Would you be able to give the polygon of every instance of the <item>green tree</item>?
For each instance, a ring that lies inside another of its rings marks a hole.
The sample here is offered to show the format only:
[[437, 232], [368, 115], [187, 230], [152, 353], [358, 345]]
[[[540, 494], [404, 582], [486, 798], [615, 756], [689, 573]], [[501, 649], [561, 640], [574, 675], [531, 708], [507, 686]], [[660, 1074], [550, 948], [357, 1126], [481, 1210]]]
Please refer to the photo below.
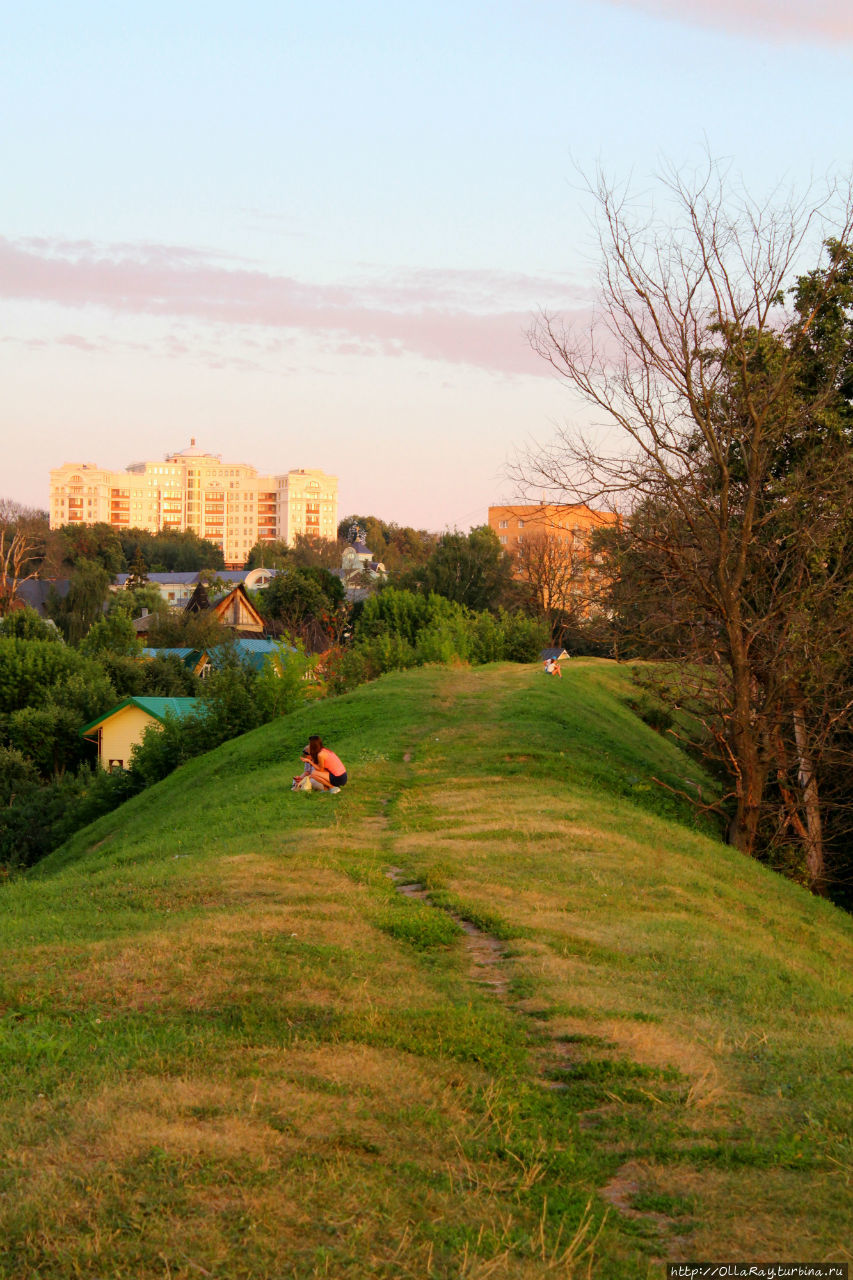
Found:
[[9, 809], [22, 794], [33, 791], [39, 784], [39, 775], [36, 766], [20, 751], [14, 748], [0, 745], [0, 809]]
[[93, 657], [100, 656], [108, 653], [120, 656], [135, 657], [140, 655], [143, 647], [128, 614], [122, 611], [115, 611], [95, 620], [79, 646], [80, 652]]
[[291, 552], [286, 542], [278, 540], [257, 542], [250, 550], [245, 567], [248, 571], [257, 568], [285, 568], [290, 566], [292, 562]]
[[322, 625], [324, 620], [335, 613], [340, 602], [341, 592], [339, 581], [323, 570], [294, 568], [280, 571], [264, 590], [257, 593], [258, 606], [264, 618], [278, 624], [293, 636], [306, 637], [313, 623]]
[[229, 633], [222, 626], [213, 612], [188, 612], [178, 609], [158, 614], [147, 633], [147, 647], [160, 648], [185, 648], [207, 650], [227, 642]]
[[0, 637], [0, 714], [30, 705], [36, 705], [46, 700], [55, 686], [62, 685], [73, 674], [83, 671], [92, 671], [96, 666], [73, 648], [53, 640], [29, 640]]
[[389, 573], [396, 576], [408, 572], [425, 563], [436, 548], [439, 535], [428, 531], [384, 521], [374, 516], [351, 515], [343, 519], [338, 526], [339, 544], [342, 550], [345, 543], [354, 543], [359, 533], [363, 535], [367, 546], [377, 561], [383, 563]]
[[163, 530], [156, 534], [144, 529], [129, 528], [118, 533], [126, 564], [132, 560], [138, 548], [149, 572], [196, 572], [205, 568], [224, 569], [224, 561], [221, 548], [191, 531]]
[[92, 748], [80, 738], [79, 729], [86, 722], [71, 708], [49, 702], [44, 705], [21, 708], [11, 714], [7, 723], [7, 738], [11, 748], [18, 751], [33, 764], [43, 778], [49, 778], [75, 769], [90, 757]]
[[100, 663], [61, 643], [10, 639], [0, 641], [0, 714], [7, 743], [33, 761], [45, 776], [76, 768], [88, 758], [91, 749], [78, 737], [80, 727], [117, 702], [115, 690], [106, 672]]
[[127, 557], [118, 533], [110, 524], [100, 522], [89, 525], [80, 524], [64, 525], [59, 531], [63, 553], [63, 558], [68, 571], [93, 563], [99, 564], [111, 578], [125, 570], [127, 563]]
[[140, 545], [137, 545], [133, 559], [129, 565], [128, 576], [125, 586], [126, 590], [132, 591], [145, 586], [148, 582], [148, 569]]
[[100, 663], [114, 688], [118, 700], [131, 696], [181, 697], [198, 695], [200, 682], [178, 655], [160, 654], [152, 658], [128, 657], [104, 652], [100, 657]]
[[48, 601], [48, 611], [69, 643], [76, 644], [84, 637], [95, 620], [103, 616], [104, 608], [110, 594], [111, 574], [97, 561], [84, 559], [79, 562], [71, 578], [67, 596], [61, 600], [54, 597]]
[[330, 569], [340, 568], [343, 542], [324, 539], [303, 534], [296, 534], [290, 553], [291, 563], [298, 568], [309, 569], [313, 568]]
[[61, 636], [57, 628], [49, 622], [41, 618], [35, 610], [27, 606], [23, 608], [13, 610], [0, 620], [0, 636], [8, 638], [16, 638], [26, 640], [42, 640], [51, 641], [60, 640]]
[[513, 567], [512, 562], [493, 530], [487, 526], [477, 526], [467, 534], [456, 532], [443, 534], [427, 562], [409, 575], [412, 582], [427, 592], [433, 592], [475, 610], [498, 609], [512, 590]]
[[135, 588], [113, 593], [108, 603], [109, 613], [120, 612], [134, 619], [143, 616], [144, 610], [150, 614], [167, 615], [170, 607], [157, 586], [150, 582]]

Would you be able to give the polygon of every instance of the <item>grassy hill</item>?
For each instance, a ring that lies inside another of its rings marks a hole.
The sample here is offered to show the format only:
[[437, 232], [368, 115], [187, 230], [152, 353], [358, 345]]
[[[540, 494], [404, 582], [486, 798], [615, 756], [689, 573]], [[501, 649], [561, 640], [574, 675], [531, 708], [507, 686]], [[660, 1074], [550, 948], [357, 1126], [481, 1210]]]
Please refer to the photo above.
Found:
[[[0, 1275], [18, 1280], [334, 1277], [637, 1277], [661, 1273], [663, 1260], [848, 1260], [853, 926], [847, 916], [713, 840], [651, 778], [707, 785], [693, 764], [631, 712], [629, 673], [611, 663], [577, 659], [559, 682], [531, 668], [431, 669], [391, 675], [344, 698], [313, 706], [199, 759], [80, 834], [48, 861], [0, 891], [0, 1047], [3, 1080]], [[308, 732], [321, 732], [350, 767], [351, 785], [337, 798], [288, 791]]]

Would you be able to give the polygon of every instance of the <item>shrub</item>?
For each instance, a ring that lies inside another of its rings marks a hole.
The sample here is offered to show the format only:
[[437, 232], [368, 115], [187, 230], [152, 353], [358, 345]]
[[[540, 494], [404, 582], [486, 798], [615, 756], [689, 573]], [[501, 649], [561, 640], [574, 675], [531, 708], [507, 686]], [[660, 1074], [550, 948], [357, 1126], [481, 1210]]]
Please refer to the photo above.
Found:
[[520, 612], [511, 613], [501, 610], [499, 615], [500, 623], [504, 638], [502, 656], [504, 660], [522, 663], [532, 662], [537, 660], [542, 649], [550, 643], [549, 631], [545, 623]]
[[10, 613], [0, 620], [0, 636], [7, 638], [16, 638], [22, 640], [62, 641], [61, 634], [56, 626], [51, 622], [43, 620], [33, 608], [26, 606]]

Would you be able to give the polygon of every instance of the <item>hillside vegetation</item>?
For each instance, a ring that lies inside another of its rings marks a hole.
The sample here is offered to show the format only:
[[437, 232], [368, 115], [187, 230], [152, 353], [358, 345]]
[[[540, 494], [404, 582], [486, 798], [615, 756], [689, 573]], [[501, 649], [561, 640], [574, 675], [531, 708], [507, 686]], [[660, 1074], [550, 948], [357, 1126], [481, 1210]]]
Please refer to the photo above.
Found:
[[[298, 711], [199, 758], [84, 831], [26, 876], [0, 890], [0, 1043], [4, 1089], [0, 1276], [16, 1280], [367, 1277], [455, 1278], [661, 1275], [664, 1260], [849, 1259], [852, 930], [849, 917], [721, 844], [651, 780], [708, 785], [694, 765], [632, 713], [629, 672], [611, 663], [577, 659], [558, 682], [529, 667], [435, 668], [392, 674], [347, 696]], [[307, 733], [319, 731], [349, 765], [351, 784], [337, 798], [288, 791]]]

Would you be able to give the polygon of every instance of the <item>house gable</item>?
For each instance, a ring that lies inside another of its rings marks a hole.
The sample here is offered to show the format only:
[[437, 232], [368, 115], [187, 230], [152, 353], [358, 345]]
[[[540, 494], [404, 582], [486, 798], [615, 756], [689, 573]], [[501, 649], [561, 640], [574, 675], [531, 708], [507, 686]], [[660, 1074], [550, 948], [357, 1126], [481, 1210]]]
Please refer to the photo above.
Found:
[[220, 600], [213, 604], [212, 609], [218, 621], [223, 625], [237, 630], [255, 632], [261, 636], [265, 628], [263, 619], [249, 600], [244, 587], [240, 584]]

